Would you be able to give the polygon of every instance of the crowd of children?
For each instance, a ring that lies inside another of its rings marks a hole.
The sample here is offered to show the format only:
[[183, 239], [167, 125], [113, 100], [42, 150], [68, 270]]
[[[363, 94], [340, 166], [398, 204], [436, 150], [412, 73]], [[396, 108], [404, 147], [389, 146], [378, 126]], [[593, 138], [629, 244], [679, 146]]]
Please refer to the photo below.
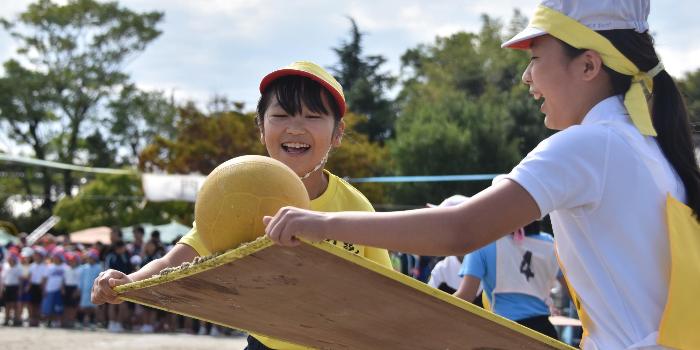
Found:
[[166, 253], [173, 245], [161, 243], [158, 230], [151, 232], [148, 240], [144, 240], [144, 229], [138, 226], [134, 230], [134, 240], [128, 243], [122, 240], [121, 230], [115, 226], [111, 231], [111, 244], [87, 244], [71, 243], [62, 237], [56, 238], [50, 235], [31, 245], [23, 239], [17, 244], [12, 243], [0, 248], [0, 304], [5, 310], [0, 315], [4, 327], [41, 327], [95, 330], [100, 326], [111, 332], [129, 331], [148, 333], [182, 330], [204, 334], [218, 335], [220, 331], [217, 327], [203, 324], [171, 314], [128, 303], [107, 306], [92, 304], [90, 297], [93, 282], [101, 272], [107, 269], [117, 269], [127, 272], [133, 271]]

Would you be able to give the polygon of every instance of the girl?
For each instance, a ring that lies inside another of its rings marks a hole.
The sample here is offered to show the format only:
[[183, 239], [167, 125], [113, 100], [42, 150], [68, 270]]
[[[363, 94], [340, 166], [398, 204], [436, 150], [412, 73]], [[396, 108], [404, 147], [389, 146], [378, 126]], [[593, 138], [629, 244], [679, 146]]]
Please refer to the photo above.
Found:
[[45, 260], [46, 252], [42, 246], [35, 246], [33, 254], [32, 262], [29, 268], [29, 292], [30, 296], [29, 305], [29, 327], [35, 327], [39, 326], [43, 296], [43, 289], [42, 284], [47, 275], [48, 265]]
[[75, 326], [77, 312], [77, 308], [79, 304], [79, 291], [78, 287], [79, 281], [79, 272], [80, 258], [78, 254], [73, 252], [68, 252], [65, 254], [66, 258], [66, 262], [64, 265], [64, 304], [63, 327], [71, 329]]
[[[334, 239], [426, 255], [454, 255], [474, 250], [536, 219], [551, 214], [562, 271], [575, 293], [585, 331], [583, 349], [625, 349], [700, 348], [700, 333], [687, 328], [700, 324], [700, 312], [691, 294], [700, 288], [700, 233], [700, 172], [694, 157], [686, 107], [672, 79], [660, 63], [647, 30], [648, 1], [563, 1], [543, 1], [528, 27], [503, 46], [528, 49], [533, 57], [522, 77], [535, 99], [545, 98], [540, 110], [545, 114], [545, 126], [561, 131], [540, 143], [515, 169], [460, 206], [389, 213], [323, 213], [284, 207], [272, 218], [265, 218], [267, 236], [281, 245], [297, 245], [299, 236], [311, 240]], [[650, 92], [651, 116], [644, 95]]]
[[2, 289], [0, 290], [0, 294], [3, 298], [5, 306], [5, 320], [4, 325], [8, 326], [12, 321], [12, 325], [17, 327], [22, 326], [21, 313], [20, 290], [22, 279], [22, 268], [19, 262], [19, 256], [16, 252], [10, 251], [7, 256], [7, 263], [2, 272]]
[[555, 339], [559, 338], [556, 330], [549, 320], [550, 312], [550, 290], [554, 285], [559, 273], [559, 268], [555, 254], [552, 236], [539, 231], [539, 222], [534, 222], [519, 230], [466, 255], [458, 275], [463, 278], [458, 289], [454, 295], [468, 301], [474, 300], [478, 294], [478, 288], [482, 285], [493, 312]]
[[48, 267], [44, 278], [43, 287], [44, 295], [42, 300], [41, 311], [47, 322], [47, 327], [52, 327], [57, 328], [61, 326], [61, 320], [64, 309], [64, 280], [65, 274], [64, 259], [65, 261], [64, 252], [61, 248], [55, 248], [51, 254], [52, 258], [51, 263]]
[[[311, 199], [311, 208], [324, 212], [349, 210], [356, 211], [373, 211], [371, 204], [360, 192], [343, 180], [323, 168], [332, 148], [340, 146], [345, 125], [342, 119], [346, 109], [342, 86], [322, 68], [312, 62], [300, 61], [266, 75], [260, 83], [261, 96], [258, 104], [256, 121], [260, 131], [260, 140], [266, 146], [269, 156], [286, 164], [301, 178]], [[114, 286], [147, 278], [167, 267], [178, 266], [183, 262], [192, 260], [197, 256], [205, 256], [211, 254], [203, 245], [194, 228], [165, 256], [150, 263], [138, 271], [128, 276], [113, 270], [106, 271], [95, 281], [91, 299], [96, 304], [121, 302], [112, 290]], [[391, 264], [387, 250], [345, 243], [335, 239], [331, 243], [390, 268]], [[248, 337], [248, 349], [306, 349], [305, 347], [261, 336], [255, 335]]]
[[91, 330], [95, 330], [95, 324], [97, 321], [97, 316], [96, 307], [90, 300], [90, 292], [94, 281], [102, 270], [102, 267], [99, 261], [99, 250], [92, 248], [86, 253], [86, 257], [87, 262], [80, 267], [79, 272], [79, 281], [80, 301], [79, 305], [83, 315], [83, 327]]

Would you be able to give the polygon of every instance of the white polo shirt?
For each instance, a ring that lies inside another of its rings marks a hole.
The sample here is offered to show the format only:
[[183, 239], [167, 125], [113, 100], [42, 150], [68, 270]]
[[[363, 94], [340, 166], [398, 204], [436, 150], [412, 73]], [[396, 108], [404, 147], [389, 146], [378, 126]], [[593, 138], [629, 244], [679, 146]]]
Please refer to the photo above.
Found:
[[589, 111], [580, 125], [572, 126], [544, 140], [504, 178], [514, 180], [526, 189], [537, 203], [542, 215], [551, 214], [558, 254], [569, 282], [574, 288], [589, 319], [583, 322], [589, 336], [583, 341], [583, 349], [662, 349], [656, 345], [660, 319], [667, 299], [670, 267], [670, 255], [665, 218], [665, 197], [668, 192], [681, 202], [686, 200], [683, 184], [662, 153], [655, 139], [641, 135], [631, 123], [620, 95], [602, 101]]
[[431, 287], [438, 288], [442, 283], [446, 283], [451, 288], [457, 290], [459, 289], [462, 279], [459, 275], [459, 272], [462, 264], [456, 256], [448, 256], [437, 263], [431, 272], [431, 275], [428, 283]]

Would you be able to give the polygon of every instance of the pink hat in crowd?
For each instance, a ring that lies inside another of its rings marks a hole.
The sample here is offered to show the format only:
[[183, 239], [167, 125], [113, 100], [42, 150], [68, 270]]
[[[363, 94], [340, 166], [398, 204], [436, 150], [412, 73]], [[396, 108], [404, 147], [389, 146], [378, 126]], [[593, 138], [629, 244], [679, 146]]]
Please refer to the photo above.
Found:
[[67, 252], [64, 254], [66, 261], [71, 262], [75, 262], [80, 263], [80, 257], [78, 253], [72, 252]]
[[91, 258], [95, 260], [99, 260], [99, 253], [98, 251], [94, 249], [90, 249], [86, 254], [88, 258]]
[[45, 257], [47, 253], [45, 249], [43, 247], [39, 246], [34, 246], [33, 250], [35, 254], [38, 254], [42, 256], [43, 257]]

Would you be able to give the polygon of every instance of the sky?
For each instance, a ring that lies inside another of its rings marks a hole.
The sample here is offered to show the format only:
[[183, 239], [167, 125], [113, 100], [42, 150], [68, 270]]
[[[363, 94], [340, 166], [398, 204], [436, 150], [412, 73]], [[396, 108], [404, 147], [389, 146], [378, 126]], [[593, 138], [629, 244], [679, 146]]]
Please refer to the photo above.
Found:
[[[166, 91], [179, 101], [192, 100], [203, 106], [214, 95], [223, 95], [234, 101], [245, 101], [247, 111], [253, 109], [258, 97], [257, 85], [264, 74], [297, 60], [312, 60], [327, 68], [338, 62], [332, 49], [348, 38], [350, 27], [348, 16], [355, 19], [364, 36], [364, 54], [381, 55], [389, 59], [384, 68], [398, 75], [400, 68], [400, 56], [407, 50], [421, 44], [432, 44], [436, 36], [445, 36], [460, 31], [478, 31], [481, 25], [480, 16], [485, 14], [508, 21], [516, 7], [529, 17], [539, 1], [527, 0], [421, 1], [415, 0], [330, 1], [316, 0], [121, 0], [120, 4], [135, 11], [162, 11], [165, 15], [159, 27], [164, 33], [124, 67], [141, 89]], [[695, 15], [700, 8], [700, 3], [690, 0], [652, 1], [649, 23], [656, 40], [657, 49], [668, 71], [677, 78], [700, 67], [700, 24]], [[27, 0], [2, 1], [0, 17], [11, 20], [31, 2]], [[0, 63], [13, 56], [17, 46], [5, 31], [0, 31]]]

